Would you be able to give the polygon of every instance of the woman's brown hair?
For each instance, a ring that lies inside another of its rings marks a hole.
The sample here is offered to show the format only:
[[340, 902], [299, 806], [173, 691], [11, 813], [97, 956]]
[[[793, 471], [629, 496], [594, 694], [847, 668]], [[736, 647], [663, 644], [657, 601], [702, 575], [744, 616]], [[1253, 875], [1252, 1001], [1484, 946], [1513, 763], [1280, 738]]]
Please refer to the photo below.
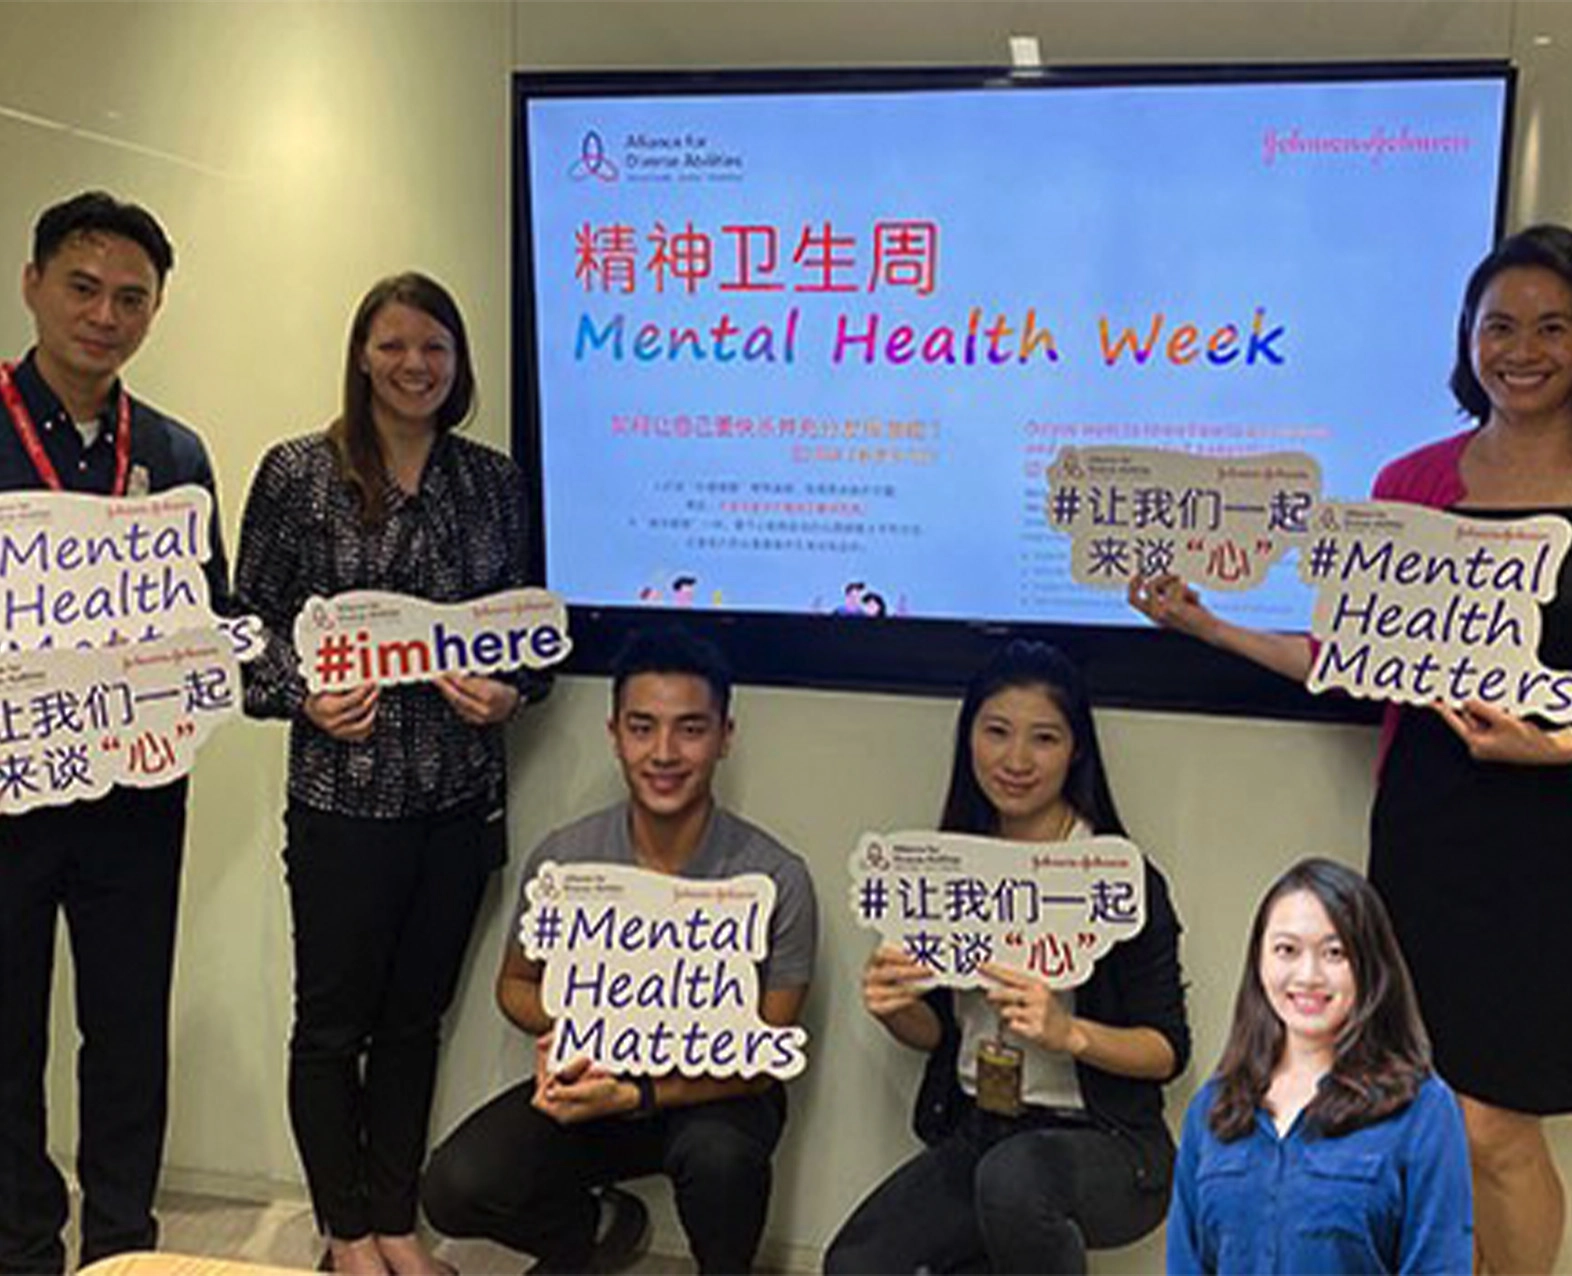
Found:
[[452, 388], [436, 414], [436, 427], [443, 434], [461, 424], [471, 414], [475, 397], [475, 380], [466, 330], [457, 305], [450, 293], [432, 278], [416, 272], [406, 272], [377, 281], [361, 301], [352, 321], [346, 354], [342, 413], [328, 429], [344, 477], [358, 498], [363, 523], [376, 527], [385, 520], [387, 472], [373, 417], [370, 379], [363, 367], [363, 352], [375, 317], [388, 304], [399, 303], [425, 313], [449, 332], [454, 342], [455, 372]]
[[1362, 875], [1334, 861], [1312, 857], [1292, 866], [1269, 890], [1255, 913], [1229, 1037], [1217, 1072], [1218, 1090], [1208, 1120], [1212, 1131], [1225, 1142], [1251, 1133], [1284, 1049], [1285, 1030], [1260, 981], [1260, 959], [1268, 918], [1276, 903], [1287, 895], [1307, 891], [1322, 904], [1352, 965], [1356, 1004], [1336, 1037], [1333, 1065], [1304, 1114], [1320, 1134], [1339, 1135], [1382, 1120], [1410, 1103], [1430, 1070], [1430, 1050], [1413, 987], [1386, 910], [1378, 894]]

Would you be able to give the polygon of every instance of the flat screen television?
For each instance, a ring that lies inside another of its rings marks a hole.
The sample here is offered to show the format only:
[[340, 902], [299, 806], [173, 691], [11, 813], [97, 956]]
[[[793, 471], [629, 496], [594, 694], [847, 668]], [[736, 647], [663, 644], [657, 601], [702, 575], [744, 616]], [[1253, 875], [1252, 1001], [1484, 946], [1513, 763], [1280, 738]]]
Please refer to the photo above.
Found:
[[[745, 681], [800, 686], [951, 693], [1004, 635], [1048, 638], [1078, 657], [1103, 703], [1287, 715], [1358, 716], [1349, 700], [1319, 698], [1145, 623], [1117, 593], [1072, 584], [1068, 542], [1047, 524], [1045, 468], [1063, 444], [1160, 444], [1210, 452], [1307, 451], [1319, 461], [1327, 495], [1361, 498], [1382, 461], [1461, 427], [1447, 388], [1463, 279], [1502, 230], [1514, 70], [1497, 63], [1440, 64], [516, 75], [515, 79], [513, 444], [534, 489], [532, 560], [541, 580], [570, 603], [575, 670], [602, 672], [628, 628], [672, 617], [721, 640]], [[1214, 601], [1231, 618], [1288, 631], [1307, 626], [1310, 602], [1289, 559], [1261, 589]], [[1165, 344], [1182, 327], [1239, 334], [1230, 359], [1174, 359]]]

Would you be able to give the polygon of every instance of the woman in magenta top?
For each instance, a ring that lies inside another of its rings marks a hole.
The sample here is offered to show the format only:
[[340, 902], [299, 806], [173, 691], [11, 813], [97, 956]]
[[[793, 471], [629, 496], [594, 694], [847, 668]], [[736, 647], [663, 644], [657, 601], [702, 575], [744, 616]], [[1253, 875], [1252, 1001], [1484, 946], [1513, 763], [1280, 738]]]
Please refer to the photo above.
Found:
[[[1561, 917], [1572, 881], [1572, 731], [1470, 699], [1430, 710], [1388, 707], [1371, 829], [1370, 877], [1386, 901], [1416, 983], [1440, 1074], [1461, 1097], [1473, 1163], [1478, 1257], [1491, 1272], [1549, 1272], [1561, 1245], [1564, 1193], [1542, 1132], [1542, 1116], [1572, 1111], [1572, 989], [1561, 976], [1572, 964], [1572, 930]], [[1572, 230], [1544, 224], [1507, 238], [1476, 267], [1465, 288], [1451, 388], [1475, 428], [1398, 458], [1378, 475], [1373, 496], [1487, 517], [1513, 518], [1547, 512], [1572, 520]], [[1311, 647], [1305, 636], [1249, 630], [1215, 617], [1177, 577], [1134, 580], [1130, 601], [1152, 619], [1302, 681], [1310, 669]], [[1541, 663], [1553, 669], [1572, 669], [1572, 561], [1569, 555], [1554, 599], [1542, 609]]]

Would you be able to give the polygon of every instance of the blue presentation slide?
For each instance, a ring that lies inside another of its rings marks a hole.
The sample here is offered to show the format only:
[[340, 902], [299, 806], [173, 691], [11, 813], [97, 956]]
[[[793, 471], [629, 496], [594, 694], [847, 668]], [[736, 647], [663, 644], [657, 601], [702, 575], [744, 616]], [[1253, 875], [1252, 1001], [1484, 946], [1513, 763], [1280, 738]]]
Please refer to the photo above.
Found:
[[[525, 102], [527, 232], [538, 396], [548, 586], [575, 603], [1097, 624], [1140, 624], [1119, 593], [1077, 586], [1068, 578], [1068, 542], [1046, 525], [1046, 469], [1060, 447], [1134, 443], [1214, 453], [1305, 451], [1320, 461], [1328, 496], [1362, 498], [1383, 461], [1463, 427], [1447, 388], [1462, 283], [1494, 237], [1507, 89], [1500, 77], [970, 90], [539, 98]], [[1289, 558], [1260, 590], [1227, 599], [1223, 611], [1256, 624], [1302, 628], [1310, 606]]]

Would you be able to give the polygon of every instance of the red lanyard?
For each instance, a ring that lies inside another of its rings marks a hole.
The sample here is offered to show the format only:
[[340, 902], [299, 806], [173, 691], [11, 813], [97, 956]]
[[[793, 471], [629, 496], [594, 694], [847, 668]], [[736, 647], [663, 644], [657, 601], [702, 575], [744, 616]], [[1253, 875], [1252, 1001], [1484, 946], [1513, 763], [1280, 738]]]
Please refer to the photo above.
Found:
[[[9, 414], [17, 434], [41, 481], [52, 490], [63, 491], [63, 485], [42, 443], [30, 414], [13, 380], [14, 364], [0, 364], [0, 396]], [[129, 395], [122, 391], [118, 399], [115, 433], [115, 472], [111, 495], [122, 496], [126, 493], [130, 467], [131, 440]]]

